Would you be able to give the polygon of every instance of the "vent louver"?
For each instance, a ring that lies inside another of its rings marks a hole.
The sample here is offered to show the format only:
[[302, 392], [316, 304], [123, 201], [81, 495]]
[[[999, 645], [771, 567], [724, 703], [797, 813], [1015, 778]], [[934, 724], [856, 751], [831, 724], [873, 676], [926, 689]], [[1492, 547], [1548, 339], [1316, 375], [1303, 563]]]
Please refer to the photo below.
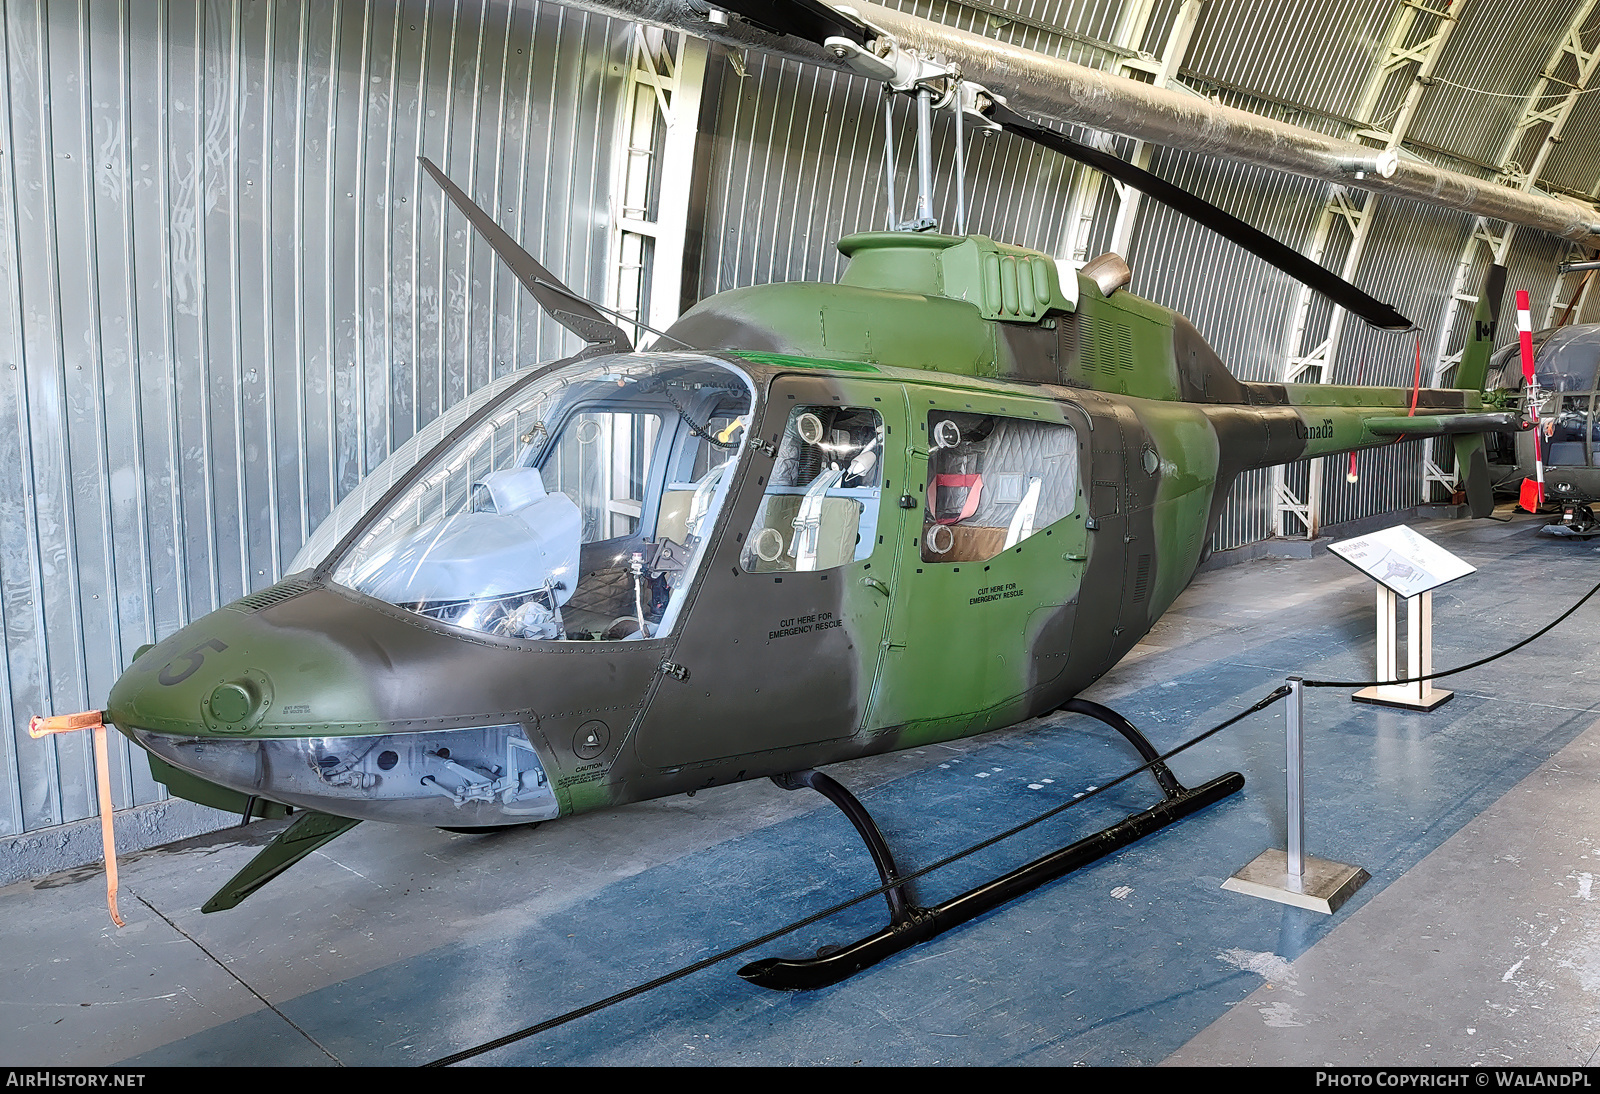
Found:
[[1151, 556], [1146, 554], [1138, 556], [1137, 561], [1133, 600], [1136, 603], [1144, 601], [1147, 595]]
[[236, 601], [226, 606], [227, 609], [247, 614], [255, 612], [269, 606], [275, 605], [296, 597], [309, 590], [312, 586], [310, 582], [302, 581], [284, 581]]

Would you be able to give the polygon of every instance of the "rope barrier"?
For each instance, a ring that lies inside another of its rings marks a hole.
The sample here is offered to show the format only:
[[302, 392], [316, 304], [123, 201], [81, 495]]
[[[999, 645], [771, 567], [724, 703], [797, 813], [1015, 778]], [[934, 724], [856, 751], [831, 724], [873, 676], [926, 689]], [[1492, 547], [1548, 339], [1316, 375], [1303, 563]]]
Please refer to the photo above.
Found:
[[1526, 638], [1503, 650], [1484, 658], [1458, 667], [1421, 676], [1401, 680], [1339, 681], [1324, 681], [1305, 679], [1302, 684], [1307, 687], [1321, 687], [1356, 688], [1408, 684], [1448, 677], [1485, 665], [1520, 649], [1542, 636], [1569, 617], [1600, 590], [1600, 583], [1596, 585], [1569, 609], [1543, 628]]

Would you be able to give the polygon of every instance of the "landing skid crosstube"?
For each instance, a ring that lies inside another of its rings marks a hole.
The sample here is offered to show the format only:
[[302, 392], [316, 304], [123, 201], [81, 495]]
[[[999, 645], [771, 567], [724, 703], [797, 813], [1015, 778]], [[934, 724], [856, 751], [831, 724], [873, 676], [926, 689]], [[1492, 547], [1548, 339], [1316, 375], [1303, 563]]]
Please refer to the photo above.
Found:
[[738, 975], [756, 985], [777, 990], [810, 990], [835, 984], [907, 948], [930, 939], [1068, 873], [1108, 855], [1243, 788], [1243, 775], [1230, 772], [1191, 790], [1182, 786], [1141, 731], [1116, 712], [1087, 700], [1073, 699], [1058, 709], [1097, 718], [1124, 735], [1147, 763], [1165, 798], [1155, 806], [929, 909], [913, 904], [903, 885], [891, 885], [901, 878], [885, 840], [869, 813], [849, 791], [827, 776], [810, 770], [774, 777], [773, 781], [786, 789], [811, 787], [831, 799], [856, 826], [878, 869], [890, 910], [890, 923], [878, 932], [841, 947], [827, 949], [812, 958], [767, 958], [741, 967]]

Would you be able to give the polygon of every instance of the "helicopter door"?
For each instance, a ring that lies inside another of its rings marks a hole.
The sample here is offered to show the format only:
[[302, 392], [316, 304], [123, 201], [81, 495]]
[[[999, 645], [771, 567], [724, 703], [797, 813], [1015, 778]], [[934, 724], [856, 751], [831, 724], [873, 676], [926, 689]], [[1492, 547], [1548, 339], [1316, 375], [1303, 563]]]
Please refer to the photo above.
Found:
[[905, 491], [905, 406], [901, 385], [823, 376], [784, 375], [773, 379], [762, 416], [747, 445], [701, 588], [683, 616], [669, 659], [671, 675], [662, 675], [634, 739], [638, 758], [649, 770], [665, 769], [849, 737], [862, 725], [885, 634], [898, 551], [899, 499]]
[[1077, 592], [1085, 551], [1085, 440], [1058, 402], [967, 390], [911, 389], [910, 476], [917, 501], [906, 517], [899, 582], [870, 721], [873, 730], [909, 734], [912, 740], [941, 740], [1018, 720], [1043, 679], [1060, 673], [1070, 634], [1069, 602]]

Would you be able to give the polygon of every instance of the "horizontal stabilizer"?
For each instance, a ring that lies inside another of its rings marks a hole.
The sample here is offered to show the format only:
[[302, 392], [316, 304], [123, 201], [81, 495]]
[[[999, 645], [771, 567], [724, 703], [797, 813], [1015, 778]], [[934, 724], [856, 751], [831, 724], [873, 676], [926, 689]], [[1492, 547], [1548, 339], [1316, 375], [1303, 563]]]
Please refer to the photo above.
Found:
[[1476, 414], [1399, 416], [1367, 419], [1363, 423], [1368, 431], [1379, 436], [1437, 436], [1491, 432], [1515, 432], [1519, 427], [1517, 416], [1511, 413], [1480, 413]]

